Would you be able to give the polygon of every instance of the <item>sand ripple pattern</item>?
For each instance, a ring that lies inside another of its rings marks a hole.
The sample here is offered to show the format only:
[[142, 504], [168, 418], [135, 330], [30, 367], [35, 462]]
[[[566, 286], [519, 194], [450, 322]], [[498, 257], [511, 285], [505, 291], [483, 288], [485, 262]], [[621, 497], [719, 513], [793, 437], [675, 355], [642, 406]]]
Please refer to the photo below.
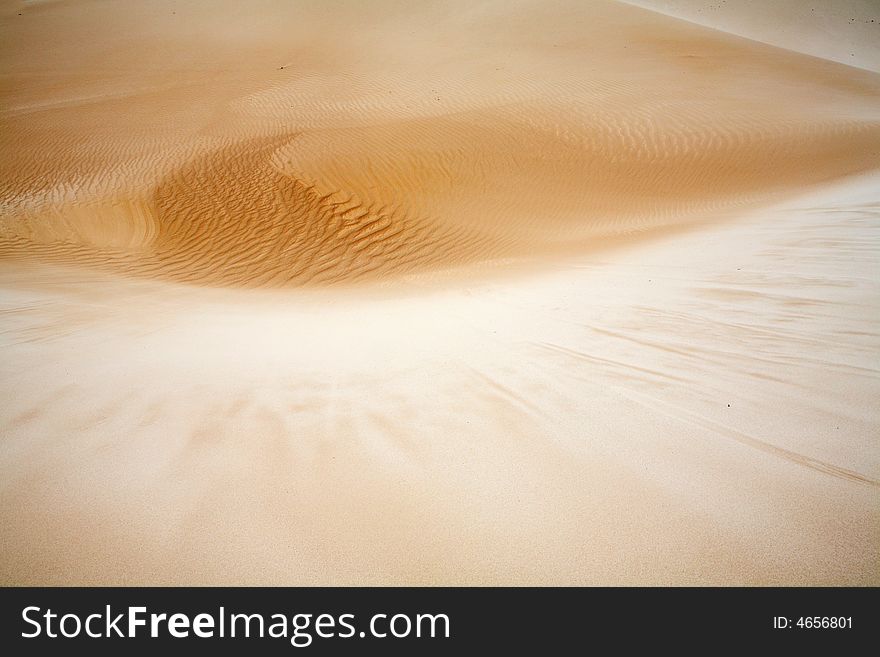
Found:
[[[534, 21], [549, 19], [538, 2], [513, 11], [488, 2], [460, 15], [428, 2], [413, 14], [385, 6], [383, 15], [351, 9], [350, 25], [334, 16], [331, 30], [321, 9], [293, 4], [278, 15], [279, 26], [251, 26], [262, 45], [233, 58], [234, 49], [204, 49], [214, 59], [207, 65], [183, 39], [170, 41], [161, 67], [140, 56], [108, 65], [103, 54], [43, 71], [11, 57], [9, 76], [17, 91], [4, 91], [0, 120], [0, 257], [62, 262], [131, 276], [223, 287], [326, 285], [440, 273], [465, 266], [493, 269], [604, 245], [640, 233], [718, 220], [815, 185], [872, 169], [880, 164], [880, 76], [765, 46], [614, 3], [560, 3], [551, 30], [535, 30]], [[87, 6], [60, 6], [54, 10], [91, 25]], [[190, 64], [168, 76], [167, 61]], [[174, 33], [179, 24], [154, 27]]]

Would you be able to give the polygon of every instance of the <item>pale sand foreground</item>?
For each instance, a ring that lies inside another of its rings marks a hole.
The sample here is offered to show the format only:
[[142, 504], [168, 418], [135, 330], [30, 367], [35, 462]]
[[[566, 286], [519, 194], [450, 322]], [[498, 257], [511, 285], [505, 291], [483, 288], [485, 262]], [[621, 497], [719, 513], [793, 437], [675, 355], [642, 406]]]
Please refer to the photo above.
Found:
[[215, 3], [3, 3], [0, 27], [4, 81], [0, 91], [0, 349], [0, 581], [7, 583], [386, 584], [409, 583], [719, 583], [880, 584], [880, 331], [880, 177], [880, 76], [611, 2], [423, 3], [376, 3]]

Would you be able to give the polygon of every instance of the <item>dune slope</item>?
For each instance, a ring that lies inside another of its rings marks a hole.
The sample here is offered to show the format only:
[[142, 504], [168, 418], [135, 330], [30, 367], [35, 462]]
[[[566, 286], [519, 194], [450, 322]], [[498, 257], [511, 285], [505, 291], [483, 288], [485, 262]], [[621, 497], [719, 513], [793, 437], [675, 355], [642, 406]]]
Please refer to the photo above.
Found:
[[[550, 8], [526, 3], [514, 10], [498, 2], [448, 12], [442, 3], [409, 10], [390, 2], [332, 15], [311, 2], [262, 6], [283, 25], [335, 23], [331, 29], [287, 34], [272, 24], [225, 25], [240, 40], [232, 72], [216, 72], [232, 55], [212, 40], [220, 12], [203, 11], [182, 27], [171, 4], [145, 3], [152, 14], [110, 70], [93, 62], [96, 48], [58, 33], [67, 20], [84, 15], [128, 27], [136, 18], [120, 7], [46, 6], [6, 18], [13, 49], [25, 35], [60, 36], [61, 46], [82, 69], [61, 71], [9, 54], [7, 72], [16, 82], [5, 95], [1, 256], [76, 263], [133, 275], [226, 286], [326, 284], [548, 255], [599, 246], [605, 237], [705, 221], [876, 166], [880, 140], [876, 108], [880, 93], [880, 76], [776, 49], [617, 3], [556, 3]], [[159, 39], [166, 41], [167, 60], [138, 58]], [[340, 46], [339, 33], [347, 29], [354, 39]]]

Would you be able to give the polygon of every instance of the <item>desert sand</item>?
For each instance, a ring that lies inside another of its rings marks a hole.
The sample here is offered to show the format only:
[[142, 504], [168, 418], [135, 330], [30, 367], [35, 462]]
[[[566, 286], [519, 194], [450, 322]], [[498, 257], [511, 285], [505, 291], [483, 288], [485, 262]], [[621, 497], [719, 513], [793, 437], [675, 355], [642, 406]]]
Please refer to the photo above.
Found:
[[[876, 73], [879, 13], [859, 1], [816, 15], [805, 2], [745, 3], [711, 20], [695, 16], [712, 3], [595, 1], [365, 2], [61, 2], [0, 3], [0, 524], [0, 583], [13, 584], [880, 584], [880, 73]], [[776, 40], [767, 23], [787, 16]]]

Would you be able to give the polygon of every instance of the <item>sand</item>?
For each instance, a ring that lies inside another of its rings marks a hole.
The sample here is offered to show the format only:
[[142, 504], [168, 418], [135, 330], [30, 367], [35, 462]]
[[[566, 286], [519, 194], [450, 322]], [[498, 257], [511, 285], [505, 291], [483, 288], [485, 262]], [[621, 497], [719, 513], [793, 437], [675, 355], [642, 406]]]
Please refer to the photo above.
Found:
[[[273, 2], [3, 3], [0, 7], [0, 350], [0, 583], [29, 584], [880, 584], [880, 333], [880, 171], [880, 80], [864, 25], [835, 24], [862, 67], [845, 66], [834, 51], [793, 52], [770, 39], [758, 5], [706, 26], [619, 2]], [[819, 22], [797, 19], [804, 41]]]
[[874, 71], [880, 71], [880, 19], [876, 0], [834, 0], [826, 1], [794, 0], [708, 0], [625, 0], [630, 4], [641, 6], [706, 26], [798, 52]]

